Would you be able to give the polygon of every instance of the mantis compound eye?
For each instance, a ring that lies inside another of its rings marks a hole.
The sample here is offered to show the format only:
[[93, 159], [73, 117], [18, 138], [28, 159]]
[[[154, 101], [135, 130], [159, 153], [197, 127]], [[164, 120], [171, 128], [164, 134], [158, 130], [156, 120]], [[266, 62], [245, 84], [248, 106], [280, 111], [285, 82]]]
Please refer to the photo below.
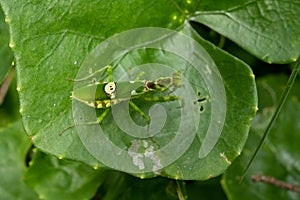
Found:
[[116, 84], [113, 82], [108, 82], [104, 87], [104, 92], [109, 95], [111, 95], [115, 92], [116, 88]]

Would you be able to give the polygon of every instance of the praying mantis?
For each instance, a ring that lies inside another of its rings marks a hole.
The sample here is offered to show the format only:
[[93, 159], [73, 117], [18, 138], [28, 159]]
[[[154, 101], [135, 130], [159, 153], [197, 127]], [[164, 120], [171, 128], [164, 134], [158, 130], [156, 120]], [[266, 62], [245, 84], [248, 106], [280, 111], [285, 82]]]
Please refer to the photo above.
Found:
[[[106, 72], [108, 76], [108, 81], [94, 81], [91, 83], [76, 89], [72, 92], [71, 98], [75, 100], [85, 104], [90, 107], [97, 109], [102, 109], [103, 111], [100, 116], [97, 117], [97, 122], [92, 122], [93, 124], [97, 123], [101, 123], [110, 110], [112, 106], [125, 101], [129, 101], [129, 104], [131, 108], [146, 120], [147, 124], [149, 124], [151, 120], [149, 116], [142, 111], [132, 100], [135, 99], [139, 99], [146, 102], [160, 102], [181, 101], [184, 107], [184, 102], [182, 97], [174, 95], [169, 95], [172, 93], [178, 88], [183, 86], [182, 78], [180, 71], [174, 71], [173, 76], [165, 77], [160, 77], [154, 80], [139, 80], [140, 74], [136, 79], [132, 81], [124, 81], [114, 82], [113, 77], [113, 67], [110, 65], [108, 65], [81, 79], [76, 79], [72, 81], [76, 81], [74, 82], [87, 80], [96, 74]], [[159, 94], [168, 91], [167, 95], [159, 96], [154, 94]], [[206, 100], [206, 98], [201, 98], [195, 102], [201, 102]], [[63, 130], [62, 135], [63, 132], [72, 127], [67, 127], [69, 128]]]

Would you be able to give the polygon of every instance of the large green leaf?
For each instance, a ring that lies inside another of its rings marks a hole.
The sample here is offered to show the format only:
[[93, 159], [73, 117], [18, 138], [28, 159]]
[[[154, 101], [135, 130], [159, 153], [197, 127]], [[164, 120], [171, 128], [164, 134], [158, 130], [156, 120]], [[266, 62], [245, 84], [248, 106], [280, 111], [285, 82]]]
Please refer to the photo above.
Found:
[[300, 6], [298, 1], [264, 0], [257, 0], [255, 1], [237, 1], [239, 2], [218, 1], [218, 5], [213, 1], [202, 1], [199, 5], [200, 11], [194, 16], [191, 19], [201, 23], [209, 27], [232, 40], [259, 58], [269, 63], [288, 63], [294, 61], [296, 61], [300, 54], [299, 48], [300, 44], [300, 24], [298, 18], [298, 14], [300, 11]]
[[5, 17], [2, 9], [0, 6], [0, 86], [3, 81], [5, 77], [8, 73], [12, 65], [11, 64], [13, 57], [13, 55], [11, 50], [9, 47], [9, 35], [8, 26], [5, 22]]
[[252, 182], [251, 175], [261, 175], [270, 176], [277, 179], [291, 184], [300, 185], [299, 163], [297, 163], [300, 158], [298, 140], [299, 142], [299, 115], [300, 111], [299, 94], [300, 81], [296, 82], [295, 86], [280, 115], [267, 138], [263, 146], [251, 165], [245, 177], [240, 184], [239, 181], [241, 174], [259, 142], [263, 134], [278, 103], [278, 100], [287, 81], [287, 77], [282, 75], [276, 75], [258, 80], [258, 88], [261, 111], [254, 119], [252, 128], [246, 145], [241, 157], [237, 159], [225, 174], [223, 178], [222, 183], [227, 195], [231, 199], [299, 199], [299, 193], [288, 191], [266, 183]]
[[37, 199], [37, 195], [29, 186], [24, 183], [23, 178], [24, 173], [26, 170], [25, 162], [26, 160], [26, 155], [30, 148], [31, 144], [30, 140], [25, 134], [21, 120], [0, 130], [0, 154], [1, 158], [0, 163], [0, 177], [1, 175], [0, 184], [0, 199], [12, 200], [17, 199], [22, 199], [27, 200]]
[[73, 199], [91, 199], [94, 195], [96, 193], [97, 189], [104, 179], [104, 174], [100, 170], [96, 170], [82, 163], [73, 161], [61, 160], [53, 156], [47, 155], [42, 153], [36, 150], [35, 153], [32, 161], [31, 161], [29, 169], [25, 175], [25, 180], [39, 195], [39, 199], [66, 199], [64, 200]]
[[[73, 83], [66, 78], [75, 78], [79, 68], [87, 64], [86, 58], [92, 58], [89, 66], [96, 69], [115, 53], [111, 49], [103, 54], [97, 54], [97, 49], [92, 52], [93, 48], [106, 38], [122, 31], [145, 26], [155, 26], [176, 29], [181, 31], [193, 38], [196, 42], [190, 39], [186, 43], [182, 34], [163, 38], [155, 38], [156, 32], [147, 36], [151, 44], [156, 45], [156, 49], [146, 48], [135, 49], [124, 46], [134, 42], [138, 43], [147, 39], [139, 35], [134, 37], [129, 35], [122, 43], [106, 43], [108, 47], [121, 47], [129, 52], [120, 63], [124, 65], [123, 69], [118, 67], [116, 62], [110, 64], [116, 64], [113, 69], [114, 77], [122, 75], [122, 71], [134, 69], [137, 65], [155, 62], [167, 65], [173, 70], [179, 70], [192, 85], [194, 90], [208, 96], [203, 113], [199, 110], [199, 105], [193, 103], [196, 99], [185, 102], [185, 106], [196, 107], [192, 112], [200, 112], [202, 129], [197, 130], [191, 145], [178, 160], [167, 167], [156, 173], [165, 176], [174, 178], [203, 180], [216, 176], [222, 173], [241, 152], [246, 140], [251, 120], [256, 111], [256, 92], [253, 74], [247, 65], [208, 43], [198, 36], [185, 20], [182, 10], [193, 10], [183, 2], [174, 3], [157, 1], [131, 1], [115, 3], [78, 1], [50, 3], [43, 1], [1, 1], [10, 21], [12, 40], [17, 61], [17, 68], [19, 77], [18, 90], [20, 95], [21, 111], [26, 130], [37, 147], [43, 151], [48, 152], [61, 158], [67, 158], [82, 161], [96, 168], [103, 167], [101, 157], [110, 157], [98, 149], [104, 146], [88, 146], [82, 137], [89, 137], [96, 142], [102, 142], [94, 137], [94, 132], [87, 132], [77, 135], [74, 127], [61, 136], [59, 135], [65, 128], [74, 124], [71, 114], [82, 114], [78, 112], [72, 113], [72, 104], [69, 97], [72, 91]], [[112, 115], [108, 114], [104, 121], [107, 125], [108, 135], [110, 139], [126, 149], [134, 141], [124, 136], [123, 132], [113, 127], [115, 123], [109, 123]], [[210, 139], [215, 141], [208, 153], [202, 157], [201, 146], [206, 137], [206, 131], [210, 126], [219, 128], [214, 133], [219, 137]], [[172, 128], [171, 123], [176, 128], [178, 118], [173, 115], [167, 128], [170, 132], [164, 132], [160, 136], [165, 139], [156, 138], [159, 146], [171, 141], [175, 133]], [[181, 56], [192, 50], [193, 60], [183, 60]], [[160, 70], [149, 71], [145, 76], [155, 79], [161, 76], [155, 76], [154, 72], [159, 74]], [[167, 51], [173, 48], [182, 48], [181, 55], [175, 55]], [[169, 109], [174, 113], [178, 112], [178, 104], [173, 104]], [[193, 123], [187, 119], [194, 119], [192, 114], [185, 118], [187, 127]], [[137, 100], [136, 104], [143, 109], [147, 108], [143, 102]], [[142, 174], [137, 171], [140, 177], [150, 177], [156, 174]], [[187, 61], [191, 63], [192, 67], [187, 66]], [[199, 74], [194, 74], [198, 70], [203, 71]], [[123, 35], [115, 35], [116, 39]], [[169, 151], [170, 156], [175, 153]]]

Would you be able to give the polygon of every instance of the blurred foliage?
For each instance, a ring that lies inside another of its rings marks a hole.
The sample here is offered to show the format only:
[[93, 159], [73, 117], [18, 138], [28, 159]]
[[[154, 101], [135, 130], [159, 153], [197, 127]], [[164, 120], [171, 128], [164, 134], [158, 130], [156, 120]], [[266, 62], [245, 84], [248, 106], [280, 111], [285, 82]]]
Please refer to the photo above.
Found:
[[[248, 64], [252, 69], [257, 78], [259, 105], [259, 111], [252, 123], [248, 141], [242, 154], [222, 177], [217, 177], [207, 181], [186, 181], [182, 189], [186, 191], [188, 199], [266, 199], [299, 199], [299, 194], [262, 183], [252, 183], [249, 177], [254, 174], [265, 174], [296, 185], [300, 185], [299, 162], [299, 118], [299, 80], [297, 83], [271, 133], [241, 184], [239, 182], [242, 171], [250, 158], [264, 131], [277, 104], [291, 70], [290, 64], [298, 59], [300, 53], [299, 48], [300, 40], [298, 15], [300, 7], [297, 1], [275, 1], [271, 0], [251, 1], [202, 1], [152, 1], [126, 1], [113, 4], [101, 2], [72, 1], [66, 2], [1, 0], [5, 15], [0, 13], [0, 83], [1, 87], [9, 75], [14, 78], [9, 83], [9, 90], [0, 96], [4, 100], [0, 107], [0, 138], [1, 156], [0, 169], [1, 176], [0, 191], [0, 199], [55, 199], [59, 198], [70, 199], [162, 199], [178, 199], [178, 185], [175, 180], [164, 178], [142, 179], [120, 172], [94, 169], [80, 162], [62, 159], [31, 149], [30, 135], [36, 134], [41, 127], [46, 127], [50, 123], [46, 119], [61, 118], [56, 124], [56, 132], [60, 130], [63, 122], [71, 120], [66, 112], [70, 107], [70, 102], [62, 100], [68, 98], [71, 84], [65, 90], [66, 82], [65, 77], [73, 77], [78, 68], [73, 63], [80, 64], [88, 52], [101, 41], [118, 32], [144, 26], [155, 26], [176, 29], [186, 23], [190, 23], [194, 29], [206, 40]], [[13, 55], [8, 45], [10, 38], [8, 32], [9, 28], [13, 36], [9, 44], [15, 50], [17, 69], [16, 75], [10, 72]], [[89, 160], [94, 159], [85, 150], [67, 148], [66, 151]], [[57, 90], [65, 91], [63, 95], [48, 95], [42, 91], [53, 91], [53, 83]], [[21, 108], [26, 132], [23, 129], [19, 111], [19, 97], [25, 102]], [[23, 107], [36, 105], [35, 110], [23, 110]], [[69, 143], [80, 142], [78, 138], [70, 138]], [[42, 106], [48, 109], [39, 109], [39, 102], [48, 102]], [[52, 81], [57, 74], [65, 78]], [[40, 117], [32, 118], [31, 112], [36, 112]], [[30, 129], [26, 120], [32, 120]], [[47, 138], [46, 142], [53, 142], [52, 138]], [[32, 23], [24, 23], [27, 19]], [[62, 152], [52, 152], [57, 155]], [[95, 169], [99, 164], [95, 162]], [[67, 71], [62, 67], [67, 66]]]

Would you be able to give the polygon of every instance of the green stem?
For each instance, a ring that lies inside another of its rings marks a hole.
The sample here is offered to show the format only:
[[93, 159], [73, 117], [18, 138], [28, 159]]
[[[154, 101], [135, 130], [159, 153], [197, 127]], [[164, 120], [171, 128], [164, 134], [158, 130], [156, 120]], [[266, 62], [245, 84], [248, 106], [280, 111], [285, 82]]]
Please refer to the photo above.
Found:
[[279, 104], [272, 117], [270, 122], [267, 127], [263, 135], [261, 140], [254, 153], [247, 165], [245, 169], [242, 174], [240, 181], [241, 182], [245, 176], [246, 173], [254, 159], [261, 147], [265, 139], [269, 133], [276, 120], [279, 115], [281, 110], [284, 105], [292, 87], [293, 86], [297, 76], [300, 66], [300, 60], [299, 58], [297, 62], [296, 62], [292, 72], [287, 83], [287, 85], [280, 99]]
[[221, 35], [220, 38], [218, 45], [218, 47], [223, 48], [225, 44], [226, 38], [225, 37]]
[[185, 187], [185, 182], [181, 180], [176, 180], [176, 187], [177, 185], [176, 189], [179, 200], [186, 200], [187, 198]]

